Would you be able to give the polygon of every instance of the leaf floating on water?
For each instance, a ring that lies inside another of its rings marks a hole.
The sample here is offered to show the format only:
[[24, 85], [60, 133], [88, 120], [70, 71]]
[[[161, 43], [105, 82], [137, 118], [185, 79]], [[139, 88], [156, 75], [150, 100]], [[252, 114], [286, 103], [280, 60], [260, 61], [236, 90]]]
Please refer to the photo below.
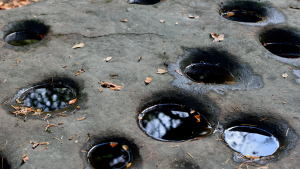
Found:
[[110, 142], [110, 146], [113, 147], [117, 146], [119, 144], [116, 142]]
[[195, 113], [195, 110], [193, 110], [190, 112], [191, 114]]
[[76, 73], [76, 76], [86, 71], [84, 69], [80, 69], [82, 70], [78, 70]]
[[84, 43], [80, 43], [75, 45], [72, 47], [72, 49], [84, 47], [86, 45]]
[[200, 118], [201, 120], [200, 115], [194, 115], [194, 116], [197, 120], [197, 122], [200, 122]]
[[76, 102], [77, 98], [74, 99], [69, 101], [69, 105], [74, 104]]
[[101, 82], [101, 81], [98, 83], [104, 87], [109, 88], [112, 90], [118, 91], [121, 90], [122, 87], [111, 83], [105, 82], [107, 81]]
[[87, 117], [81, 117], [76, 120], [81, 121], [85, 119]]
[[283, 79], [284, 78], [287, 78], [289, 76], [287, 75], [289, 74], [286, 73], [282, 74]]
[[157, 72], [157, 74], [163, 74], [168, 72], [168, 70], [164, 68], [159, 68]]
[[131, 166], [132, 163], [128, 163], [126, 166], [127, 168]]
[[126, 145], [122, 145], [122, 148], [126, 151], [128, 151], [129, 147]]
[[214, 42], [216, 42], [223, 41], [225, 36], [224, 34], [219, 35], [215, 33], [211, 33], [211, 35], [214, 39], [213, 43]]
[[150, 76], [145, 79], [145, 83], [148, 84], [152, 81], [152, 78]]

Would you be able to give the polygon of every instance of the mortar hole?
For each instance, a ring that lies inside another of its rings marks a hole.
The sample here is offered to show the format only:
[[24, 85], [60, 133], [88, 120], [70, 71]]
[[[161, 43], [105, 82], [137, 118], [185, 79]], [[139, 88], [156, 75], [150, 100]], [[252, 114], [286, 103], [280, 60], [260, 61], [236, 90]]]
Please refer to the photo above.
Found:
[[116, 142], [110, 142], [108, 143], [103, 143], [95, 146], [90, 149], [87, 155], [88, 161], [94, 168], [99, 169], [122, 169], [130, 166], [133, 160], [133, 156], [131, 151], [128, 145], [122, 145], [122, 143]]
[[195, 139], [204, 137], [209, 135], [214, 131], [210, 124], [200, 113], [185, 106], [177, 104], [159, 104], [148, 108], [143, 111], [139, 116], [139, 124], [141, 129], [149, 136], [157, 140], [164, 141], [170, 141], [177, 142]]
[[43, 39], [45, 35], [41, 35], [33, 32], [21, 31], [19, 32], [15, 32], [8, 35], [7, 36], [5, 39], [6, 42], [14, 46], [25, 46], [35, 44], [39, 42]]
[[195, 64], [192, 64], [186, 67], [184, 71], [184, 74], [191, 80], [195, 82], [204, 83], [217, 83], [217, 84], [233, 81], [233, 77], [229, 70], [228, 70], [225, 68], [218, 66], [210, 64], [204, 63], [199, 63]]

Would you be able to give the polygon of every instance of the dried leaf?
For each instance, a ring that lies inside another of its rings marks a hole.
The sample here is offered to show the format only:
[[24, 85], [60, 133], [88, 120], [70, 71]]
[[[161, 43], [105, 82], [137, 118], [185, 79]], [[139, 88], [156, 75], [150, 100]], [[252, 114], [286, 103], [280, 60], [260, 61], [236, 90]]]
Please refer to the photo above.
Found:
[[126, 166], [127, 168], [131, 166], [132, 163], [128, 163]]
[[193, 110], [190, 112], [191, 114], [195, 113], [195, 110]]
[[284, 78], [287, 78], [289, 76], [287, 75], [289, 74], [286, 73], [282, 74], [283, 79]]
[[75, 140], [75, 143], [78, 143], [78, 140]]
[[76, 72], [76, 76], [86, 71], [83, 69], [81, 69]]
[[211, 35], [214, 39], [213, 43], [214, 42], [216, 42], [223, 41], [225, 36], [224, 34], [219, 35], [215, 33], [211, 33]]
[[197, 120], [197, 122], [200, 122], [200, 115], [194, 115], [194, 116]]
[[71, 140], [75, 137], [73, 136], [72, 136], [68, 139]]
[[75, 103], [77, 99], [78, 98], [74, 98], [76, 99], [70, 100], [68, 104], [70, 105]]
[[148, 84], [152, 81], [152, 78], [151, 77], [147, 77], [145, 80], [145, 83]]
[[110, 146], [113, 147], [117, 146], [119, 144], [116, 142], [110, 142]]
[[140, 55], [138, 61], [140, 62], [142, 59], [142, 57]]
[[164, 23], [166, 21], [163, 20], [159, 20], [160, 23]]
[[112, 58], [112, 56], [110, 56], [106, 58], [105, 61], [107, 62], [111, 60]]
[[157, 74], [163, 74], [168, 72], [168, 70], [164, 68], [159, 68], [157, 72]]
[[120, 21], [124, 22], [127, 22], [129, 20], [126, 19], [124, 19]]
[[75, 108], [80, 109], [81, 109], [81, 106], [78, 106]]
[[178, 25], [178, 22], [174, 23], [177, 25]]
[[129, 147], [126, 145], [122, 145], [122, 148], [126, 151], [128, 151]]
[[73, 49], [78, 48], [84, 47], [86, 45], [84, 43], [81, 43], [77, 44], [72, 47]]
[[182, 77], [182, 73], [176, 69], [175, 68], [175, 72], [181, 75]]
[[81, 117], [76, 120], [81, 121], [85, 119], [87, 117]]
[[188, 15], [189, 18], [195, 18], [195, 16], [193, 15]]
[[101, 82], [101, 81], [98, 83], [104, 87], [107, 87], [108, 89], [108, 87], [112, 90], [118, 91], [121, 90], [122, 87], [111, 83], [105, 82], [107, 81]]
[[26, 163], [29, 159], [27, 155], [25, 155], [27, 156], [23, 158], [22, 161], [24, 163]]

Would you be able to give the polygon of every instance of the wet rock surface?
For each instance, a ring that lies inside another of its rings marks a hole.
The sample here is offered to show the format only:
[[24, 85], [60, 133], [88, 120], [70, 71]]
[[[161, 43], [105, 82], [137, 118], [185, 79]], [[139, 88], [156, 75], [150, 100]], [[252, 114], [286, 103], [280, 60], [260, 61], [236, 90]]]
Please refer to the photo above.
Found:
[[[69, 1], [53, 0], [51, 1], [42, 1], [19, 8], [0, 12], [0, 38], [0, 93], [1, 97], [0, 124], [0, 150], [7, 143], [1, 154], [13, 168], [29, 169], [34, 168], [86, 168], [86, 153], [91, 147], [90, 143], [96, 136], [105, 137], [112, 133], [126, 137], [130, 137], [139, 149], [139, 163], [133, 162], [131, 168], [197, 168], [206, 169], [217, 168], [232, 169], [240, 166], [242, 161], [237, 161], [231, 149], [219, 140], [223, 137], [217, 133], [202, 139], [178, 143], [158, 141], [146, 135], [138, 125], [138, 111], [157, 104], [165, 94], [164, 103], [181, 103], [176, 101], [169, 101], [171, 93], [179, 95], [178, 100], [183, 100], [182, 104], [191, 107], [201, 105], [198, 112], [208, 119], [213, 128], [225, 129], [243, 124], [257, 125], [254, 121], [265, 123], [271, 120], [270, 124], [277, 124], [273, 131], [263, 126], [255, 126], [269, 132], [279, 140], [280, 146], [278, 156], [269, 162], [269, 169], [294, 168], [299, 167], [299, 142], [297, 137], [300, 133], [299, 108], [299, 85], [295, 82], [298, 77], [293, 74], [293, 70], [299, 70], [299, 58], [289, 59], [285, 62], [278, 61], [260, 42], [259, 37], [267, 28], [291, 28], [292, 32], [299, 32], [299, 10], [287, 7], [290, 5], [297, 6], [299, 2], [295, 0], [286, 1], [276, 0], [269, 1], [261, 0], [260, 3], [269, 3], [276, 14], [266, 18], [271, 22], [244, 23], [228, 20], [220, 16], [221, 1], [217, 0], [168, 0], [152, 5], [129, 4], [124, 0]], [[77, 105], [70, 110], [67, 117], [55, 116], [48, 119], [50, 124], [59, 125], [51, 128], [52, 133], [44, 132], [48, 120], [36, 119], [19, 120], [11, 114], [3, 103], [12, 98], [19, 90], [35, 84], [40, 84], [52, 78], [70, 78], [77, 82], [81, 88], [76, 93], [85, 93], [85, 106]], [[13, 46], [5, 42], [5, 37], [10, 33], [22, 31], [18, 29], [5, 33], [10, 24], [30, 19], [39, 20], [45, 25], [49, 26], [49, 30], [44, 39], [35, 45], [26, 48]], [[195, 84], [184, 75], [184, 68], [193, 63], [202, 63], [201, 61], [226, 68], [233, 76], [235, 84]], [[214, 49], [218, 55], [210, 55], [211, 60], [187, 60], [186, 65], [181, 61], [194, 55], [193, 49], [200, 51], [208, 51]], [[119, 92], [101, 87], [103, 92], [99, 92], [99, 81], [106, 81], [123, 87]], [[225, 34], [225, 39], [221, 42], [213, 42], [210, 33]], [[33, 149], [30, 140], [40, 142], [49, 142], [48, 148], [41, 151], [46, 145]], [[114, 139], [93, 142], [92, 146], [103, 143], [120, 141]], [[258, 117], [249, 123], [243, 114], [254, 115]], [[163, 74], [157, 74], [158, 68], [165, 68], [170, 72]], [[29, 160], [23, 164], [21, 156], [28, 154]], [[145, 86], [145, 78], [151, 76], [152, 82]], [[74, 44], [84, 43], [84, 47], [73, 49]], [[236, 124], [230, 122], [242, 117], [243, 122]], [[219, 62], [219, 58], [229, 58], [230, 62], [224, 62]], [[75, 76], [76, 72], [82, 68], [85, 72]], [[196, 102], [186, 99], [192, 95]], [[71, 114], [77, 106], [83, 107]], [[285, 73], [289, 74], [285, 79], [281, 76]], [[146, 105], [152, 98], [156, 101]], [[102, 61], [111, 56], [111, 61]], [[110, 74], [119, 74], [114, 79]], [[199, 18], [189, 18], [189, 14]], [[87, 117], [79, 122], [80, 117]], [[264, 165], [259, 163], [252, 163], [256, 165]], [[127, 18], [127, 22], [120, 21]], [[178, 74], [175, 69], [183, 74]], [[91, 138], [86, 142], [89, 137], [90, 132]], [[250, 169], [255, 167], [248, 165]]]

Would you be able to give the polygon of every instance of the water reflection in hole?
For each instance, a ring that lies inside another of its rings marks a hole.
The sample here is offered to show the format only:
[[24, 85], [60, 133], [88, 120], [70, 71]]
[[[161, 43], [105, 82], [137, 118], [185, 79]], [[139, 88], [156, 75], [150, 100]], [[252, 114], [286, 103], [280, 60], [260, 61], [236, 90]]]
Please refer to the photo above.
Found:
[[68, 102], [73, 99], [76, 98], [76, 94], [75, 90], [69, 87], [64, 85], [54, 84], [45, 84], [37, 86], [31, 88], [21, 95], [19, 98], [20, 101], [23, 101], [22, 106], [32, 107], [36, 109], [42, 109], [43, 112], [47, 112], [54, 111], [65, 108], [69, 106]]
[[269, 156], [275, 153], [279, 146], [279, 142], [273, 135], [266, 131], [258, 128], [245, 126], [236, 126], [238, 127], [233, 127], [226, 130], [224, 134], [225, 141], [228, 145], [230, 148], [244, 156], [249, 157], [264, 157]]
[[264, 43], [264, 47], [269, 51], [272, 53], [281, 57], [288, 58], [299, 58], [300, 56], [300, 43], [298, 46], [297, 44], [295, 45], [288, 43]]
[[198, 63], [196, 64], [192, 64], [186, 67], [184, 71], [184, 73], [187, 77], [193, 81], [201, 83], [201, 82], [206, 83], [223, 83], [231, 81], [233, 81], [233, 77], [231, 73], [226, 69], [222, 67], [210, 64], [204, 63]]
[[136, 4], [148, 5], [152, 5], [160, 2], [164, 0], [125, 0], [129, 3]]
[[207, 136], [211, 134], [213, 130], [211, 126], [207, 120], [202, 116], [195, 111], [193, 112], [191, 109], [181, 105], [173, 104], [159, 104], [161, 105], [156, 105], [146, 109], [140, 114], [139, 119], [139, 124], [141, 128], [146, 134], [155, 139], [163, 141], [184, 141], [197, 138], [199, 137], [203, 137]]
[[44, 37], [44, 35], [42, 35], [32, 32], [25, 31], [21, 31], [19, 32], [15, 32], [8, 35], [7, 36], [5, 39], [6, 42], [14, 46], [25, 46], [37, 43], [41, 41]]
[[91, 165], [97, 169], [121, 169], [125, 167], [130, 163], [132, 162], [133, 156], [131, 151], [127, 145], [122, 145], [121, 143], [115, 142], [111, 142], [109, 143], [105, 143], [97, 145], [91, 148], [87, 155], [88, 160]]

